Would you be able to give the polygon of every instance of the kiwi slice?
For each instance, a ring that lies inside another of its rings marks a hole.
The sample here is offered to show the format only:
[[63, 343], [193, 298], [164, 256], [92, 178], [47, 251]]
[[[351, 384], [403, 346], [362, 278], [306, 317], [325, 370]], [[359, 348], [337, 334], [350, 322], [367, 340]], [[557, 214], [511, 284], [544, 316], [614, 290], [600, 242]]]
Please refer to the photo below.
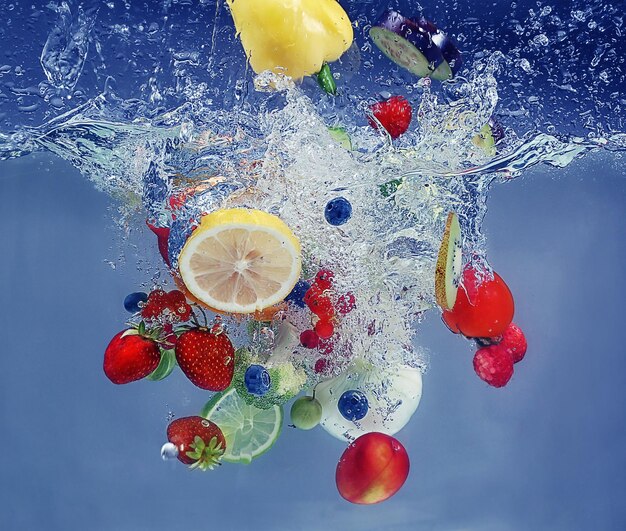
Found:
[[435, 295], [437, 303], [444, 309], [449, 310], [453, 308], [456, 300], [462, 266], [462, 244], [460, 224], [456, 213], [450, 212], [447, 218], [446, 225], [441, 245], [439, 250], [435, 273]]

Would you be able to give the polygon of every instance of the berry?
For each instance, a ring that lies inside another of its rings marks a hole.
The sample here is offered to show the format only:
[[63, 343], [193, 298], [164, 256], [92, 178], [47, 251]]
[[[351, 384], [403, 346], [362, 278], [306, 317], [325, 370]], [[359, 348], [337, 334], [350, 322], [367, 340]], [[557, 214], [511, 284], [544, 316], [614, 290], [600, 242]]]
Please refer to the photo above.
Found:
[[300, 335], [300, 342], [302, 346], [309, 349], [313, 349], [317, 347], [319, 343], [319, 337], [314, 330], [304, 330]]
[[327, 374], [331, 371], [331, 366], [329, 362], [325, 359], [321, 358], [315, 361], [314, 369], [315, 373], [320, 374]]
[[303, 298], [304, 303], [310, 308], [311, 304], [319, 297], [323, 295], [324, 289], [320, 288], [317, 284], [313, 284], [310, 288], [305, 294]]
[[351, 421], [355, 421], [363, 419], [367, 414], [369, 407], [367, 396], [363, 392], [356, 390], [348, 390], [343, 393], [339, 399], [338, 404], [338, 408], [343, 417]]
[[144, 303], [148, 300], [148, 295], [143, 292], [134, 292], [127, 295], [124, 300], [124, 309], [130, 313], [138, 313], [141, 309], [140, 303]]
[[191, 306], [187, 303], [185, 295], [180, 290], [173, 290], [167, 293], [161, 289], [157, 288], [151, 292], [141, 312], [142, 317], [148, 321], [155, 320], [164, 320], [178, 322], [183, 322], [190, 319], [192, 311]]
[[166, 294], [167, 308], [170, 310], [172, 318], [177, 321], [187, 321], [191, 316], [192, 311], [191, 306], [187, 303], [185, 295], [180, 290], [172, 290]]
[[152, 373], [158, 366], [161, 358], [159, 349], [155, 341], [140, 335], [133, 329], [118, 332], [110, 342], [105, 351], [103, 367], [106, 376], [115, 384], [123, 384], [142, 379]]
[[146, 302], [141, 312], [142, 317], [147, 320], [157, 319], [162, 314], [165, 309], [167, 304], [165, 291], [159, 288], [157, 288], [150, 293]]
[[219, 464], [226, 447], [225, 438], [220, 428], [214, 423], [202, 417], [196, 416], [179, 418], [170, 423], [167, 429], [167, 440], [176, 447], [178, 460], [192, 468], [197, 468], [204, 471], [212, 469]]
[[473, 360], [473, 364], [475, 372], [480, 378], [491, 386], [499, 388], [505, 386], [511, 378], [514, 370], [513, 365], [513, 361], [510, 355], [498, 345], [494, 345], [479, 349], [476, 353]]
[[376, 128], [379, 128], [379, 124], [383, 126], [394, 140], [407, 131], [412, 118], [412, 108], [408, 101], [402, 96], [394, 96], [385, 101], [376, 103], [370, 107], [372, 113], [379, 123], [369, 117], [369, 124]]
[[304, 396], [297, 399], [292, 406], [290, 412], [291, 421], [296, 428], [304, 430], [310, 430], [319, 424], [322, 416], [322, 407], [319, 401], [312, 396]]
[[350, 291], [347, 294], [341, 295], [337, 301], [336, 306], [337, 311], [341, 314], [345, 315], [351, 312], [356, 306], [356, 300], [354, 295]]
[[517, 363], [523, 359], [526, 353], [527, 347], [527, 342], [523, 332], [516, 324], [511, 323], [505, 331], [504, 331], [502, 339], [498, 346], [506, 351], [511, 356], [513, 363]]
[[330, 290], [334, 281], [334, 273], [327, 269], [322, 269], [318, 271], [313, 282], [313, 284], [317, 287], [322, 291]]
[[305, 308], [306, 304], [304, 300], [305, 295], [310, 288], [310, 284], [305, 281], [299, 280], [285, 300], [292, 303], [301, 308]]
[[224, 332], [216, 333], [203, 328], [194, 328], [183, 333], [176, 342], [175, 353], [177, 361], [182, 371], [193, 384], [203, 389], [214, 391], [221, 391], [227, 388], [233, 379], [234, 369], [234, 348], [228, 336]]
[[316, 323], [315, 327], [315, 331], [320, 339], [327, 339], [331, 337], [334, 333], [334, 326], [332, 322], [327, 320], [321, 319]]
[[334, 308], [332, 302], [330, 298], [326, 296], [318, 296], [318, 297], [311, 299], [309, 303], [309, 310], [316, 315], [321, 319], [331, 319], [334, 315]]
[[334, 349], [334, 343], [328, 338], [323, 338], [325, 339], [320, 338], [318, 345], [318, 351], [323, 355], [328, 355], [332, 353]]
[[330, 225], [337, 226], [345, 224], [350, 218], [352, 214], [352, 205], [348, 200], [342, 197], [333, 199], [327, 203], [324, 214], [326, 220]]
[[246, 388], [250, 394], [257, 396], [263, 396], [271, 389], [271, 380], [269, 372], [264, 367], [260, 365], [253, 364], [248, 367], [244, 376], [244, 380]]

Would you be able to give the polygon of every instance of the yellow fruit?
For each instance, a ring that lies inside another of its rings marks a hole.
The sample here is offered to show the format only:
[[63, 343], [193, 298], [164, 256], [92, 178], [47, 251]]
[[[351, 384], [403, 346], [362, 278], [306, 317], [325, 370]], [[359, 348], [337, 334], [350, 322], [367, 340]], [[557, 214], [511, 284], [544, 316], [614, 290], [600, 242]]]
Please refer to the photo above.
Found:
[[203, 217], [199, 226], [188, 239], [180, 254], [178, 262], [180, 275], [187, 290], [203, 304], [220, 312], [239, 314], [248, 314], [261, 311], [282, 301], [291, 291], [299, 278], [301, 270], [301, 250], [299, 241], [285, 223], [278, 217], [262, 211], [242, 208], [221, 209]]
[[350, 46], [353, 40], [353, 32], [350, 19], [341, 6], [336, 0], [228, 0], [232, 16], [246, 54], [254, 71], [258, 73], [268, 70], [278, 73], [283, 73], [295, 79], [318, 73], [324, 62], [336, 61]]

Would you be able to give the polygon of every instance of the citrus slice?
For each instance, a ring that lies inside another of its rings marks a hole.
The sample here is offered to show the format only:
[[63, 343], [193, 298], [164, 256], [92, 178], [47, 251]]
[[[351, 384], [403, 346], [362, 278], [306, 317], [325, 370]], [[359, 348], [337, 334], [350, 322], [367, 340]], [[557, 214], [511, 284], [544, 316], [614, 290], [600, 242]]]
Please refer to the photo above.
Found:
[[185, 285], [192, 295], [210, 308], [223, 312], [245, 314], [257, 312], [281, 302], [291, 291], [299, 278], [301, 270], [300, 243], [288, 226], [277, 216], [258, 210], [239, 208], [219, 210], [203, 217], [199, 226], [188, 239], [180, 254], [178, 262], [180, 274]]
[[203, 408], [201, 415], [219, 426], [226, 440], [226, 450], [222, 458], [226, 462], [248, 464], [271, 448], [278, 438], [281, 432], [283, 417], [283, 411], [281, 406], [276, 405], [269, 409], [260, 409], [245, 403], [234, 387], [215, 395]]

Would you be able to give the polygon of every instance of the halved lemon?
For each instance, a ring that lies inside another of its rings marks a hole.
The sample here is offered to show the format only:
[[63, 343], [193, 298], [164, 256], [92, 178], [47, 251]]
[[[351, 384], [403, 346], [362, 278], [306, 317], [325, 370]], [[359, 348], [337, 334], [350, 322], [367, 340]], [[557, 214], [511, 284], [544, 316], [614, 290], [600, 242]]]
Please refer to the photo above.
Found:
[[290, 293], [301, 274], [301, 249], [299, 241], [286, 224], [277, 216], [258, 210], [239, 208], [219, 210], [203, 217], [199, 226], [185, 243], [178, 260], [179, 271], [183, 282], [193, 296], [209, 307], [221, 312], [247, 314], [260, 311], [282, 301]]

